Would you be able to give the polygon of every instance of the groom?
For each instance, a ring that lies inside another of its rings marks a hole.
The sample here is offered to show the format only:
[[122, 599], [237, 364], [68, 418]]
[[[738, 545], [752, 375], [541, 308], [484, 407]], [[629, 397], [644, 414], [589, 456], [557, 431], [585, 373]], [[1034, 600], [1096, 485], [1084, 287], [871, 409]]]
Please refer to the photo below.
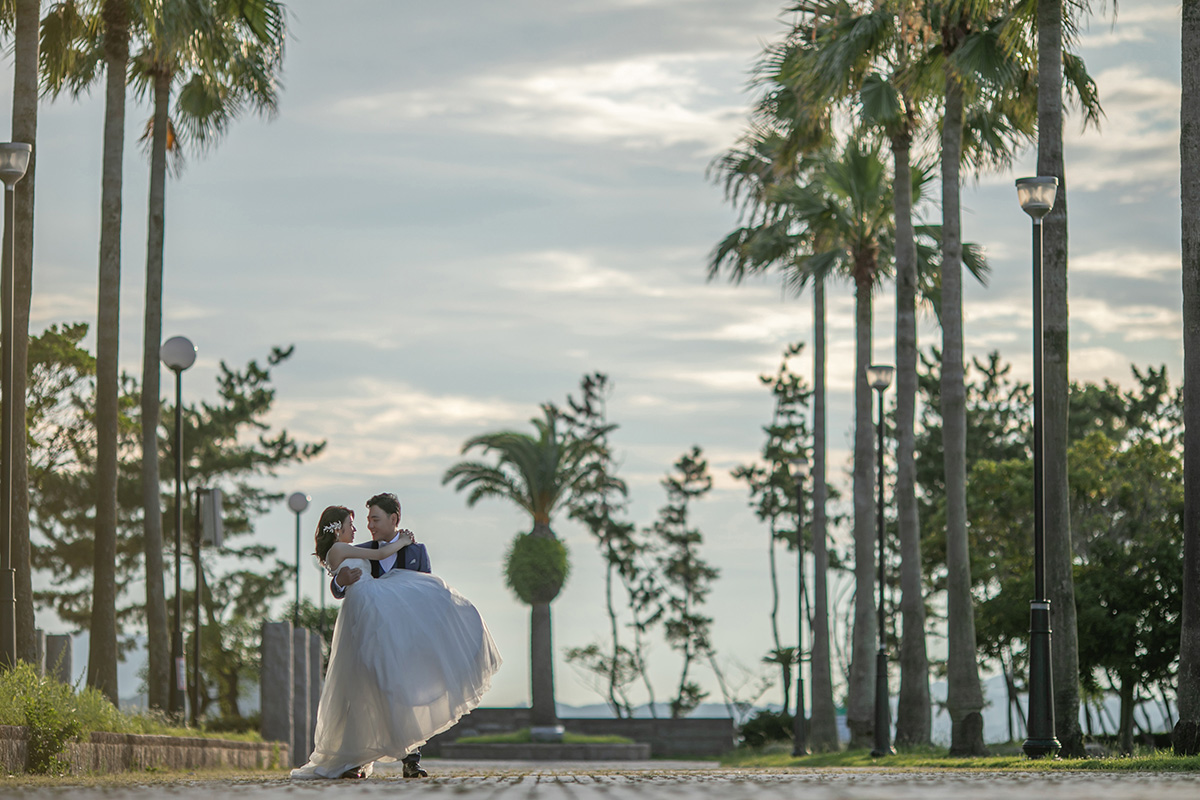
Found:
[[[396, 541], [405, 531], [400, 530], [401, 508], [397, 497], [391, 493], [381, 493], [370, 498], [366, 504], [368, 511], [368, 529], [372, 536], [372, 541], [356, 545], [363, 548], [376, 549]], [[431, 574], [431, 562], [425, 546], [415, 542], [402, 548], [394, 555], [378, 561], [370, 561], [372, 576], [378, 578], [395, 568], [408, 569]], [[334, 598], [344, 599], [345, 589], [361, 578], [361, 569], [344, 566], [331, 581], [330, 587]], [[403, 757], [403, 777], [408, 778], [418, 778], [427, 777], [429, 773], [420, 766], [420, 749]], [[342, 777], [356, 778], [366, 776], [360, 768], [346, 773]]]

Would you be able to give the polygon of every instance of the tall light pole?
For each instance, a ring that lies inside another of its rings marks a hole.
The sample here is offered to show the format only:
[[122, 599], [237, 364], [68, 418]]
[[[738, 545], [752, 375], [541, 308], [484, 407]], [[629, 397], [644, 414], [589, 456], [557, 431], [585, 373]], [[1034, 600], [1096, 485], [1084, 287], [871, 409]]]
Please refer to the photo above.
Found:
[[307, 508], [310, 502], [310, 498], [307, 494], [300, 492], [294, 492], [288, 498], [287, 503], [289, 507], [295, 514], [296, 571], [295, 580], [295, 603], [293, 617], [293, 623], [294, 627], [298, 626], [299, 620], [300, 598], [301, 531], [300, 526], [300, 516]]
[[174, 416], [175, 432], [175, 518], [174, 522], [175, 578], [174, 621], [172, 636], [172, 660], [174, 668], [174, 681], [169, 696], [168, 710], [170, 714], [182, 717], [185, 711], [186, 667], [182, 626], [183, 613], [181, 580], [183, 507], [182, 500], [183, 466], [182, 391], [182, 373], [194, 364], [196, 357], [196, 346], [184, 336], [175, 336], [163, 343], [160, 349], [160, 360], [175, 373], [175, 412]]
[[888, 665], [885, 618], [885, 586], [884, 465], [884, 393], [893, 381], [894, 369], [891, 365], [871, 365], [867, 370], [868, 383], [876, 390], [878, 399], [877, 446], [877, 532], [878, 556], [878, 604], [877, 611], [879, 642], [877, 654], [876, 679], [874, 710], [875, 744], [871, 754], [874, 758], [896, 753], [890, 742], [890, 707], [888, 693]]
[[798, 624], [796, 706], [796, 714], [794, 718], [794, 739], [793, 756], [804, 756], [810, 754], [808, 742], [808, 724], [804, 692], [803, 670], [804, 656], [805, 584], [804, 579], [803, 504], [803, 485], [809, 470], [809, 461], [805, 456], [801, 455], [790, 460], [791, 472], [794, 483], [797, 507], [796, 516], [796, 526], [798, 573]]
[[12, 561], [13, 442], [16, 427], [12, 388], [14, 384], [13, 365], [14, 333], [14, 270], [15, 184], [25, 175], [33, 147], [27, 143], [2, 143], [0, 147], [0, 177], [5, 187], [2, 262], [0, 280], [0, 385], [0, 448], [0, 569], [0, 667], [14, 667], [17, 661], [16, 630], [15, 570]]
[[1051, 661], [1050, 603], [1046, 595], [1045, 581], [1044, 470], [1044, 410], [1043, 387], [1044, 343], [1043, 316], [1043, 219], [1053, 207], [1058, 182], [1056, 177], [1040, 176], [1015, 181], [1021, 208], [1032, 218], [1033, 274], [1032, 278], [1033, 324], [1033, 448], [1034, 480], [1034, 597], [1030, 604], [1029, 699], [1027, 734], [1022, 750], [1031, 758], [1053, 756], [1061, 748], [1055, 734]]

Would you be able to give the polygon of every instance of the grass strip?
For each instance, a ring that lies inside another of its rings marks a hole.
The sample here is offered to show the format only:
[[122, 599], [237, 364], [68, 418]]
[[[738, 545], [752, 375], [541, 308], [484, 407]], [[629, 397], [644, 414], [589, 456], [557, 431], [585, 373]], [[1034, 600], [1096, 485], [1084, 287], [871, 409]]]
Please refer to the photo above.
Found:
[[[495, 744], [518, 743], [533, 743], [530, 728], [523, 728], [515, 731], [502, 733], [459, 737], [454, 743], [458, 744]], [[568, 744], [631, 744], [635, 741], [627, 737], [616, 735], [587, 735], [565, 732], [561, 743]]]
[[1102, 757], [1075, 759], [1029, 759], [1022, 755], [1009, 754], [970, 758], [950, 757], [945, 750], [932, 748], [900, 752], [891, 756], [873, 758], [866, 749], [827, 753], [819, 753], [803, 757], [794, 757], [788, 752], [772, 752], [768, 749], [758, 751], [739, 750], [722, 757], [719, 761], [724, 768], [877, 768], [893, 770], [918, 770], [941, 769], [964, 771], [1077, 771], [1134, 772], [1200, 772], [1200, 756], [1179, 757], [1167, 750], [1143, 753], [1125, 757]]

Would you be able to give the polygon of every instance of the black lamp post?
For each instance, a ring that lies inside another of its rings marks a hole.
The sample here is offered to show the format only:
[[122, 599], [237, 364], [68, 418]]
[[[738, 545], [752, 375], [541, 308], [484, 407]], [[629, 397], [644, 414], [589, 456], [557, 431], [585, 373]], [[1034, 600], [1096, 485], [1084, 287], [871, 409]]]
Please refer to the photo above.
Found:
[[1053, 756], [1061, 748], [1055, 734], [1051, 661], [1050, 603], [1046, 595], [1045, 578], [1044, 473], [1044, 419], [1043, 378], [1044, 351], [1043, 310], [1043, 219], [1053, 207], [1058, 182], [1056, 177], [1041, 176], [1016, 180], [1019, 201], [1022, 208], [1033, 220], [1032, 248], [1033, 252], [1033, 453], [1034, 477], [1034, 597], [1030, 604], [1029, 699], [1027, 734], [1022, 750], [1031, 758]]
[[804, 653], [805, 587], [804, 574], [803, 511], [803, 485], [809, 470], [809, 460], [801, 455], [790, 460], [791, 471], [794, 482], [797, 508], [796, 515], [797, 554], [798, 570], [798, 637], [797, 654], [796, 711], [794, 719], [794, 739], [793, 756], [804, 756], [810, 754], [808, 742], [808, 722], [806, 714], [803, 673]]
[[13, 440], [15, 435], [15, 408], [12, 402], [14, 330], [14, 269], [15, 185], [25, 174], [32, 151], [30, 143], [0, 143], [0, 177], [5, 187], [4, 202], [3, 246], [0, 282], [0, 386], [0, 478], [0, 667], [15, 667], [17, 660], [15, 610], [15, 571], [12, 561]]
[[169, 695], [168, 710], [170, 714], [182, 717], [185, 711], [186, 671], [182, 625], [183, 612], [181, 583], [183, 506], [182, 501], [183, 467], [183, 439], [181, 398], [182, 392], [182, 373], [194, 364], [196, 357], [196, 348], [190, 340], [182, 336], [176, 336], [163, 343], [160, 349], [160, 360], [175, 373], [175, 481], [175, 524], [174, 528], [175, 570], [174, 624], [172, 634], [172, 660], [174, 667], [174, 681]]
[[885, 618], [885, 573], [884, 480], [884, 405], [883, 394], [893, 381], [894, 367], [887, 365], [871, 365], [867, 370], [868, 381], [878, 394], [877, 451], [877, 493], [878, 603], [877, 610], [879, 642], [877, 654], [876, 679], [874, 710], [875, 745], [871, 753], [872, 757], [880, 757], [896, 753], [890, 742], [890, 707], [888, 693], [888, 666]]
[[293, 624], [296, 628], [299, 623], [300, 600], [301, 542], [300, 515], [307, 509], [311, 499], [307, 494], [300, 492], [294, 492], [288, 498], [287, 502], [289, 507], [295, 514], [296, 573], [295, 578], [295, 603], [293, 617]]

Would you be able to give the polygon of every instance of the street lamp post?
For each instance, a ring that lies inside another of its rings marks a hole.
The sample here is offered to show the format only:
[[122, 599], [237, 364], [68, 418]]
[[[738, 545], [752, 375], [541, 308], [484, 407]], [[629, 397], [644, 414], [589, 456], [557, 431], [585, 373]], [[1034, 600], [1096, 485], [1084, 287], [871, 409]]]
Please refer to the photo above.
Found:
[[287, 503], [289, 507], [295, 514], [296, 571], [295, 580], [295, 603], [293, 615], [293, 625], [298, 627], [299, 621], [300, 599], [300, 579], [301, 539], [300, 516], [307, 508], [310, 502], [310, 498], [307, 494], [300, 492], [294, 492], [288, 498]]
[[805, 587], [804, 574], [803, 511], [803, 485], [809, 469], [809, 461], [805, 456], [801, 455], [790, 460], [792, 476], [794, 481], [797, 508], [796, 523], [798, 574], [798, 625], [796, 703], [796, 714], [794, 718], [794, 739], [793, 756], [804, 756], [810, 754], [808, 742], [808, 722], [806, 714], [803, 673], [804, 653]]
[[1041, 176], [1016, 180], [1019, 203], [1033, 221], [1032, 243], [1033, 259], [1032, 291], [1033, 311], [1033, 401], [1034, 527], [1034, 597], [1030, 604], [1029, 685], [1028, 733], [1022, 749], [1031, 759], [1052, 756], [1061, 748], [1055, 734], [1052, 680], [1050, 606], [1045, 587], [1044, 464], [1044, 410], [1043, 387], [1044, 345], [1043, 314], [1043, 219], [1053, 207], [1058, 181], [1055, 177]]
[[13, 442], [16, 427], [12, 388], [14, 384], [13, 364], [14, 334], [14, 269], [15, 185], [25, 174], [32, 151], [30, 143], [0, 143], [0, 177], [5, 187], [2, 262], [0, 280], [0, 369], [0, 436], [2, 440], [0, 454], [0, 667], [14, 667], [17, 661], [16, 630], [15, 570], [12, 561]]
[[168, 710], [170, 714], [182, 717], [185, 711], [186, 669], [182, 623], [183, 614], [181, 581], [183, 508], [182, 501], [183, 465], [182, 396], [182, 373], [194, 364], [196, 357], [196, 348], [190, 340], [182, 336], [176, 336], [163, 343], [160, 349], [160, 357], [164, 365], [175, 373], [175, 412], [174, 416], [175, 432], [175, 518], [174, 525], [175, 577], [174, 622], [172, 636], [172, 660], [174, 667], [174, 683], [169, 697]]
[[877, 524], [878, 564], [878, 604], [877, 611], [879, 642], [877, 656], [874, 714], [875, 742], [871, 757], [880, 757], [896, 753], [890, 742], [890, 709], [888, 693], [888, 666], [885, 618], [885, 538], [884, 515], [884, 393], [893, 381], [894, 369], [891, 365], [871, 365], [867, 371], [868, 381], [878, 394], [877, 451]]

